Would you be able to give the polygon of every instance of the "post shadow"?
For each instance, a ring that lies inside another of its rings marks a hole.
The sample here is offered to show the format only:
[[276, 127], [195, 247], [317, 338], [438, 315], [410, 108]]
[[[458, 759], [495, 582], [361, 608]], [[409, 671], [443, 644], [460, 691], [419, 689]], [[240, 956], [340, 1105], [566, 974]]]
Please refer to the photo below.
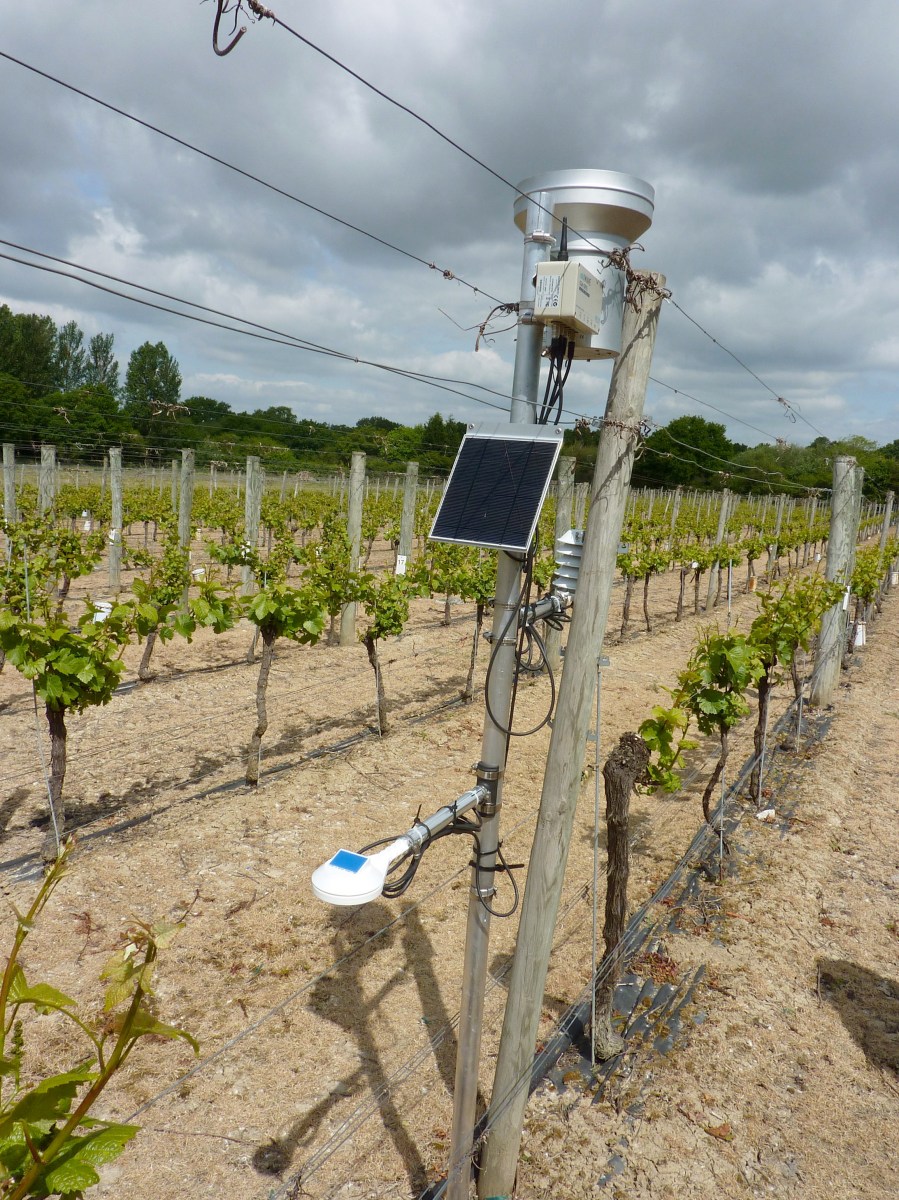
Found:
[[821, 995], [836, 1009], [847, 1030], [862, 1050], [870, 1064], [899, 1074], [899, 982], [888, 979], [853, 962], [820, 958], [818, 962]]

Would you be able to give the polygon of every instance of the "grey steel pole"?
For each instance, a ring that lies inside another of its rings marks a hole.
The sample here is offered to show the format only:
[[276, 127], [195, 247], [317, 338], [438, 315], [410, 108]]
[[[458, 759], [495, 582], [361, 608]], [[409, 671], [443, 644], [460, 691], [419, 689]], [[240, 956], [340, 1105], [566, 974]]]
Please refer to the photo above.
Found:
[[[567, 664], [561, 681], [546, 767], [536, 832], [532, 849], [491, 1102], [491, 1133], [485, 1144], [479, 1188], [481, 1198], [510, 1196], [517, 1165], [522, 1125], [548, 966], [578, 794], [595, 678], [596, 655], [605, 633], [618, 547], [642, 415], [661, 300], [659, 293], [647, 295], [639, 312], [627, 307], [623, 316], [621, 353], [615, 362], [596, 463], [593, 498], [589, 511], [577, 593], [568, 642]], [[650, 277], [660, 290], [664, 285], [664, 276]]]
[[[850, 456], [838, 456], [834, 461], [830, 527], [825, 577], [829, 582], [838, 581], [848, 585], [857, 531], [858, 507], [855, 488], [861, 484], [855, 459]], [[829, 704], [839, 676], [846, 626], [846, 611], [841, 599], [824, 615], [819, 639], [817, 657], [809, 701], [812, 706], [825, 706]]]
[[[488, 962], [490, 915], [486, 907], [494, 892], [496, 852], [499, 840], [499, 821], [515, 665], [522, 561], [500, 550], [498, 557], [496, 602], [494, 609], [491, 663], [488, 679], [480, 764], [477, 769], [478, 783], [489, 786], [492, 800], [480, 806], [479, 857], [472, 869], [468, 913], [454, 1093], [454, 1107], [447, 1184], [447, 1200], [469, 1200], [484, 999]], [[512, 422], [535, 423], [538, 396], [543, 327], [533, 322], [534, 278], [537, 263], [545, 260], [553, 239], [548, 231], [550, 217], [532, 200], [528, 208], [510, 418]], [[539, 193], [539, 203], [549, 207], [544, 193]]]

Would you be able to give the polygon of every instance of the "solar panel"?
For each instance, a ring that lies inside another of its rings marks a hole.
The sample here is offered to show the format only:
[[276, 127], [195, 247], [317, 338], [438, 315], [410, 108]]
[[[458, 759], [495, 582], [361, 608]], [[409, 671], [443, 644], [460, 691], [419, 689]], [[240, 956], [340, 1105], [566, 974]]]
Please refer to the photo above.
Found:
[[463, 439], [430, 533], [433, 540], [525, 553], [529, 548], [562, 444], [562, 431], [553, 426], [509, 424], [505, 425], [470, 427]]

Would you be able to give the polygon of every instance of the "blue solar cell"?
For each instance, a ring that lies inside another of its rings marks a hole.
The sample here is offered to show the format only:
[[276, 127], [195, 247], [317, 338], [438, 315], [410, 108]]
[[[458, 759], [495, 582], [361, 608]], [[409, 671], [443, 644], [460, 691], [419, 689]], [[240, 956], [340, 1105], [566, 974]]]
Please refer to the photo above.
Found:
[[364, 866], [367, 861], [365, 856], [345, 850], [340, 850], [331, 858], [331, 865], [338, 867], [351, 873], [356, 873]]

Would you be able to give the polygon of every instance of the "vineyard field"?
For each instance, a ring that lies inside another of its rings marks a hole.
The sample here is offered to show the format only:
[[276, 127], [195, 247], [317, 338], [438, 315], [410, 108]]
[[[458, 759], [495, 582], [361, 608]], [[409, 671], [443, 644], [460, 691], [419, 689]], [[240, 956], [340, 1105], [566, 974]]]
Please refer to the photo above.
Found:
[[[393, 727], [386, 739], [377, 737], [374, 685], [364, 646], [276, 644], [259, 788], [246, 788], [242, 772], [253, 721], [258, 665], [245, 661], [253, 630], [247, 620], [217, 637], [206, 631], [156, 647], [151, 683], [136, 682], [141, 646], [128, 646], [123, 684], [108, 705], [70, 716], [66, 788], [69, 825], [82, 828], [72, 866], [28, 944], [27, 970], [98, 1011], [98, 974], [130, 920], [187, 917], [180, 937], [159, 963], [157, 994], [161, 1012], [201, 1041], [199, 1064], [181, 1043], [141, 1047], [104, 1095], [101, 1116], [135, 1119], [144, 1129], [91, 1194], [145, 1200], [193, 1196], [364, 1198], [415, 1195], [445, 1169], [468, 882], [468, 842], [448, 838], [429, 851], [407, 895], [354, 910], [328, 910], [311, 896], [310, 872], [340, 846], [353, 849], [407, 828], [419, 810], [428, 813], [472, 786], [483, 720], [482, 694], [461, 705], [473, 630], [473, 605], [455, 602], [445, 626], [443, 597], [414, 599], [402, 637], [384, 640], [382, 658]], [[648, 1087], [658, 1088], [659, 1138], [650, 1155], [704, 1155], [706, 1138], [719, 1158], [703, 1166], [723, 1195], [825, 1195], [824, 1191], [738, 1191], [744, 1126], [721, 1099], [738, 1093], [743, 1061], [762, 1077], [787, 1061], [765, 1055], [790, 1006], [798, 1028], [827, 1001], [791, 1004], [771, 940], [790, 905], [816, 898], [822, 864], [802, 857], [802, 826], [783, 839], [760, 827], [772, 863], [789, 850], [789, 871], [766, 868], [735, 882], [732, 942], [671, 947], [677, 961], [711, 962], [724, 993], [705, 986], [698, 1002], [711, 1016], [668, 1061], [651, 1065]], [[625, 584], [615, 585], [602, 683], [601, 752], [644, 719], [689, 658], [699, 627], [726, 620], [725, 601], [707, 615], [674, 621], [680, 580], [673, 570], [653, 578], [652, 634], [636, 618], [620, 640]], [[629, 1135], [623, 1114], [542, 1092], [530, 1106], [520, 1196], [589, 1196], [616, 1138]], [[20, 906], [34, 890], [35, 848], [48, 822], [31, 691], [9, 666], [0, 676], [0, 756], [5, 765], [0, 810], [7, 891]], [[842, 758], [869, 770], [845, 738], [870, 732], [875, 701], [881, 737], [895, 756], [897, 603], [894, 592], [839, 700], [836, 730], [802, 777], [812, 805], [822, 805], [811, 779], [837, 792]], [[587, 745], [582, 791], [539, 1036], [544, 1037], [584, 987], [590, 959], [594, 748]], [[633, 800], [631, 892], [635, 905], [645, 899], [678, 862], [703, 817], [699, 800], [716, 748], [705, 741], [689, 755], [683, 793], [641, 796]], [[527, 861], [550, 731], [545, 729], [512, 743], [502, 812], [506, 859]], [[490, 1091], [516, 919], [494, 921], [481, 1086]], [[527, 729], [542, 719], [550, 691], [544, 676], [520, 687], [515, 724]], [[817, 811], [809, 826], [828, 865], [847, 866], [852, 839], [830, 848], [828, 815]], [[62, 1022], [48, 1016], [34, 1069], [49, 1068], [70, 1036]], [[836, 925], [807, 925], [835, 960], [838, 937], [858, 919], [840, 916], [835, 893], [826, 900]], [[744, 633], [759, 609], [740, 569], [734, 579], [733, 620]], [[751, 717], [730, 737], [732, 770], [752, 752]], [[102, 569], [73, 583], [69, 604], [105, 589]], [[857, 1087], [864, 1070], [850, 1048], [828, 1045]], [[733, 1143], [705, 1133], [700, 1115], [734, 1124]], [[649, 1190], [635, 1166], [628, 1195], [658, 1198], [676, 1191]], [[824, 1086], [819, 1045], [809, 1043], [807, 1076]], [[790, 681], [774, 690], [772, 722], [785, 710]], [[758, 997], [732, 1018], [727, 992]], [[824, 1031], [833, 1043], [842, 1026], [830, 1005]], [[702, 1101], [702, 1071], [715, 1069], [711, 1080], [715, 1103]], [[686, 1102], [672, 1098], [683, 1068], [690, 1076]], [[887, 762], [870, 784], [886, 803]], [[390, 549], [379, 541], [371, 565], [390, 567]], [[489, 646], [481, 643], [475, 684], [482, 687]], [[880, 1091], [864, 1110], [879, 1129]], [[759, 925], [769, 940], [755, 952], [749, 939]], [[864, 691], [879, 677], [893, 699]], [[692, 1116], [675, 1120], [665, 1109], [680, 1102]], [[899, 945], [882, 921], [877, 930], [886, 947]], [[562, 1166], [573, 1181], [568, 1193], [558, 1190]], [[789, 935], [794, 958], [803, 940]]]

